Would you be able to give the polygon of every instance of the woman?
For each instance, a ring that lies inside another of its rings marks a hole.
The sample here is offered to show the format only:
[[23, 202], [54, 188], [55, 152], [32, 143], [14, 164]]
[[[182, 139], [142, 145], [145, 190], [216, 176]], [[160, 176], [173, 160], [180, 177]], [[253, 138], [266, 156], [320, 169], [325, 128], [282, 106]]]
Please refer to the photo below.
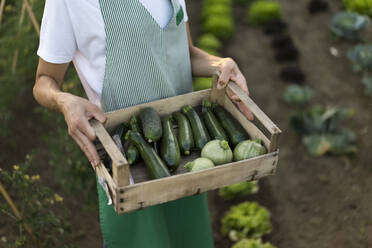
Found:
[[[88, 119], [95, 118], [103, 123], [106, 119], [104, 112], [139, 104], [192, 91], [192, 75], [209, 77], [218, 69], [221, 73], [219, 84], [222, 88], [229, 80], [233, 80], [248, 94], [245, 79], [233, 59], [212, 56], [193, 46], [188, 27], [186, 9], [184, 0], [57, 0], [47, 0], [43, 17], [38, 55], [40, 56], [34, 89], [34, 96], [41, 105], [63, 113], [68, 127], [68, 132], [81, 148], [93, 166], [97, 166], [100, 162], [98, 154], [93, 143], [96, 137]], [[108, 248], [175, 248], [190, 247], [204, 248], [213, 247], [213, 243], [206, 198], [205, 194], [186, 198], [131, 213], [118, 216], [111, 206], [107, 206], [107, 200], [102, 188], [98, 184], [101, 228], [104, 240]], [[72, 60], [90, 101], [60, 90], [67, 67]], [[249, 119], [253, 118], [250, 111], [237, 102], [241, 110]]]

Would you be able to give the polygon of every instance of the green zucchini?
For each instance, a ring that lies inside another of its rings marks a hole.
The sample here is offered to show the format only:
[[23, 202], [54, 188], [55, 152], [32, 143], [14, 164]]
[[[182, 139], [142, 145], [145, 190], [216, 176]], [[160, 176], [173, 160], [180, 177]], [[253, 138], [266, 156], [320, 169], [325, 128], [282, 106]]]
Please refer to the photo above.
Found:
[[214, 114], [212, 110], [212, 104], [209, 100], [205, 99], [204, 99], [202, 104], [203, 106], [202, 112], [205, 125], [212, 139], [224, 140], [228, 141], [228, 137], [217, 119]]
[[177, 120], [178, 128], [178, 141], [180, 148], [180, 149], [184, 155], [188, 155], [191, 154], [191, 151], [194, 147], [194, 141], [191, 127], [189, 122], [186, 116], [179, 112], [173, 113], [173, 117]]
[[126, 135], [126, 139], [128, 140], [135, 145], [138, 150], [148, 169], [152, 178], [154, 179], [166, 177], [170, 176], [170, 174], [165, 164], [154, 150], [142, 137], [140, 133], [133, 131], [129, 130]]
[[223, 128], [226, 132], [229, 138], [229, 140], [233, 146], [234, 147], [241, 141], [249, 139], [249, 137], [247, 133], [244, 129], [224, 108], [217, 104], [215, 104], [213, 108], [213, 110], [220, 122]]
[[160, 117], [156, 111], [156, 110], [150, 107], [148, 107], [141, 110], [140, 115], [139, 115], [143, 133], [144, 137], [149, 143], [158, 141], [161, 138], [162, 134], [162, 126], [161, 122]]
[[182, 108], [182, 111], [187, 117], [190, 122], [193, 133], [194, 140], [196, 149], [201, 150], [204, 146], [210, 139], [208, 132], [199, 116], [196, 112], [191, 105], [187, 105]]
[[135, 163], [139, 160], [140, 156], [139, 152], [135, 145], [131, 142], [130, 141], [127, 147], [126, 146], [125, 152], [126, 158], [129, 164], [131, 165]]
[[177, 139], [176, 135], [174, 134], [171, 115], [169, 115], [162, 119], [163, 134], [161, 142], [160, 153], [161, 157], [168, 167], [171, 172], [176, 170], [177, 169], [180, 162], [180, 150]]

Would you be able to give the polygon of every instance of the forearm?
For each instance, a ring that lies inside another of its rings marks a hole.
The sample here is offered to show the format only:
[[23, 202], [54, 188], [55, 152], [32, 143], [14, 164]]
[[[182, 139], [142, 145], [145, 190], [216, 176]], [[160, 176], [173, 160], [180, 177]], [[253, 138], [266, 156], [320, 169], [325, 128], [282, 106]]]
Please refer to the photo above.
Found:
[[36, 82], [34, 86], [33, 91], [34, 96], [38, 103], [52, 110], [56, 111], [63, 112], [62, 107], [62, 100], [64, 95], [69, 94], [62, 91], [61, 90], [57, 83], [52, 77], [45, 75], [41, 75], [37, 77]]
[[223, 58], [217, 57], [209, 54], [198, 48], [194, 46], [190, 46], [190, 57], [192, 69], [192, 72], [193, 76], [198, 77], [211, 77], [219, 68], [219, 66]]

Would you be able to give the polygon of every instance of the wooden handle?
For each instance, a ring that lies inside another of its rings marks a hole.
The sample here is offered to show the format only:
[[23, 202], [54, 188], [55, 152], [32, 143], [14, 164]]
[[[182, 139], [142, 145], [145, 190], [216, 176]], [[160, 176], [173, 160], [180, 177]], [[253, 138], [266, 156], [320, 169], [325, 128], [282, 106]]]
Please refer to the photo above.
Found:
[[229, 88], [234, 94], [238, 96], [241, 101], [249, 108], [256, 119], [258, 119], [271, 135], [270, 139], [270, 143], [269, 152], [272, 152], [278, 149], [278, 138], [281, 133], [281, 131], [270, 119], [256, 104], [235, 82], [229, 81], [227, 85], [224, 89], [217, 89], [218, 76], [219, 77], [221, 72], [217, 71], [213, 77], [212, 89], [211, 100], [220, 104], [223, 105], [219, 99], [225, 97], [221, 97], [221, 94], [226, 94], [226, 88]]
[[95, 119], [90, 119], [90, 123], [94, 129], [97, 137], [100, 141], [108, 154], [112, 160], [113, 179], [115, 183], [118, 187], [125, 186], [129, 185], [129, 165], [126, 159], [114, 142], [109, 134], [101, 123]]

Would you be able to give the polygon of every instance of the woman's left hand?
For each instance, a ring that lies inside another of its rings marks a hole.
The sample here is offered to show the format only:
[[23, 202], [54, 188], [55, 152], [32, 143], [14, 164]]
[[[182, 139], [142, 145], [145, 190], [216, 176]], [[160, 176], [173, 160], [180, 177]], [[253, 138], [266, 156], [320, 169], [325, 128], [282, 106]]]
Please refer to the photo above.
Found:
[[[227, 85], [230, 80], [235, 82], [249, 97], [249, 93], [245, 77], [243, 75], [239, 69], [235, 61], [230, 58], [223, 58], [218, 65], [220, 72], [217, 88], [221, 89]], [[254, 119], [253, 115], [251, 111], [230, 89], [227, 89], [227, 93], [230, 98], [238, 107], [243, 114], [250, 120]]]

